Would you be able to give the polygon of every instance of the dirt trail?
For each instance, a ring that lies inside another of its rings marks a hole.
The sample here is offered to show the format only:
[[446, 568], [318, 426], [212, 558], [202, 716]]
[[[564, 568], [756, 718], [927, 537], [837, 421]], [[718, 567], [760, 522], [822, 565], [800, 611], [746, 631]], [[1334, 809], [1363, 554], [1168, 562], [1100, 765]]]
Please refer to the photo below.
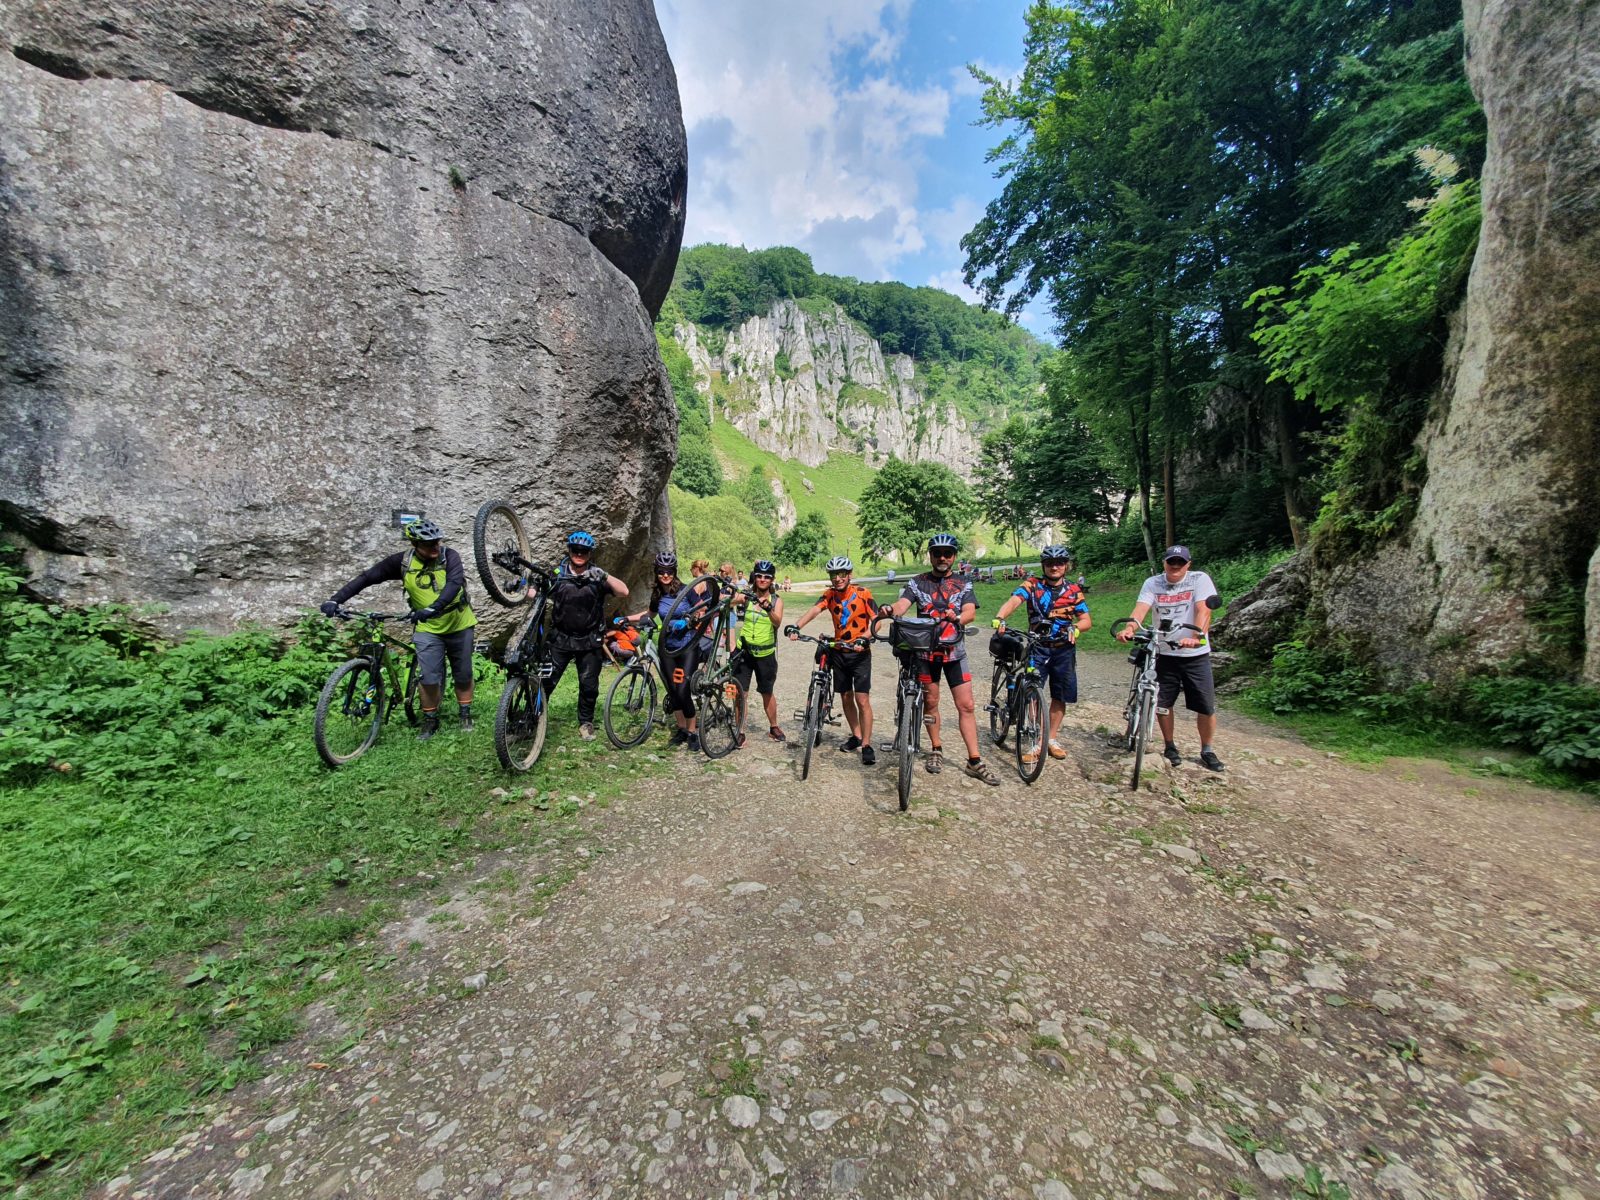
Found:
[[[412, 957], [420, 1003], [318, 1073], [291, 1051], [277, 1075], [234, 1097], [213, 1122], [108, 1189], [120, 1196], [408, 1197], [813, 1196], [917, 1197], [1340, 1196], [1459, 1197], [1600, 1197], [1600, 812], [1589, 802], [1413, 762], [1355, 766], [1223, 713], [1224, 776], [1162, 766], [1138, 795], [1125, 790], [1126, 765], [1095, 727], [1118, 724], [1122, 660], [1085, 657], [1085, 701], [1067, 716], [1072, 761], [1052, 764], [1032, 789], [1009, 773], [999, 789], [918, 771], [913, 813], [895, 812], [892, 759], [869, 771], [825, 742], [809, 783], [798, 782], [794, 753], [758, 737], [718, 767], [676, 751], [670, 779], [593, 818], [588, 865], [537, 918], [528, 915], [532, 888], [485, 905], [462, 883], [461, 925]], [[778, 692], [787, 724], [802, 699], [808, 658], [785, 645]], [[890, 661], [875, 676], [882, 739], [893, 703]]]

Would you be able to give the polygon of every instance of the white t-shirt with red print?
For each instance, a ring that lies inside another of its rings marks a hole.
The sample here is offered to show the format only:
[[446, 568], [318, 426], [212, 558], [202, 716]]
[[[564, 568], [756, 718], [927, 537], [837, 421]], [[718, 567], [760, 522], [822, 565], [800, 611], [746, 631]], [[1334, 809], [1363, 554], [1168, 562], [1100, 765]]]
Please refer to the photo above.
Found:
[[1199, 625], [1198, 612], [1208, 598], [1218, 594], [1215, 584], [1205, 572], [1190, 569], [1177, 583], [1169, 583], [1164, 573], [1149, 577], [1141, 587], [1137, 602], [1150, 606], [1151, 615], [1146, 619], [1158, 629], [1162, 620], [1170, 622], [1170, 642], [1166, 637], [1157, 641], [1159, 654], [1177, 657], [1194, 657], [1210, 653], [1209, 642], [1190, 648], [1178, 647], [1175, 643], [1182, 638], [1201, 636], [1192, 630], [1180, 627], [1184, 625]]

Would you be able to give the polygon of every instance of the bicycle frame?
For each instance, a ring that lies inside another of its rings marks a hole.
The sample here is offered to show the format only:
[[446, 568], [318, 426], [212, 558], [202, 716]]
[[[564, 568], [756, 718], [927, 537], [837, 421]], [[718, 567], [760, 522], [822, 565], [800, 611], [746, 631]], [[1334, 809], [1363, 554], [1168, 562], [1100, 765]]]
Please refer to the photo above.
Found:
[[536, 671], [542, 681], [548, 679], [552, 671], [548, 650], [549, 628], [546, 620], [550, 588], [554, 580], [554, 573], [513, 553], [503, 552], [492, 556], [495, 564], [509, 571], [522, 571], [531, 582], [528, 586], [538, 588], [529, 613], [518, 632], [512, 639], [503, 655], [502, 663], [509, 676], [515, 677]]
[[414, 647], [390, 633], [384, 625], [385, 621], [402, 619], [407, 615], [376, 612], [362, 612], [352, 616], [361, 623], [357, 633], [365, 640], [359, 643], [352, 657], [367, 659], [385, 678], [390, 698], [383, 720], [388, 720], [396, 705], [404, 702], [405, 689], [400, 660], [414, 657]]

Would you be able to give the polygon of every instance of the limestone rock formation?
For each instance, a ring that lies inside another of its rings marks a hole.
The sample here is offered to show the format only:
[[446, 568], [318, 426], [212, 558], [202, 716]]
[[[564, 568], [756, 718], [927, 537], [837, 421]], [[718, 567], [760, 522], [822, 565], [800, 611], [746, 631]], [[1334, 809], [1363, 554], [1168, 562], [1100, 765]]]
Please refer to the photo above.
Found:
[[936, 460], [969, 478], [977, 460], [979, 434], [953, 406], [934, 403], [919, 391], [911, 357], [888, 354], [836, 304], [808, 308], [793, 300], [782, 300], [765, 316], [752, 317], [728, 333], [720, 353], [713, 354], [692, 325], [679, 325], [675, 334], [695, 367], [697, 386], [707, 398], [712, 419], [727, 419], [763, 450], [813, 466], [823, 463], [831, 450], [859, 453], [875, 466], [892, 454], [906, 461]]
[[23, 537], [39, 588], [68, 600], [164, 601], [173, 628], [286, 618], [398, 543], [391, 510], [422, 508], [468, 549], [472, 514], [483, 499], [504, 494], [524, 509], [545, 552], [574, 525], [595, 531], [604, 563], [635, 578], [667, 525], [664, 495], [677, 422], [650, 322], [677, 255], [685, 146], [671, 69], [649, 4], [628, 0], [572, 8], [540, 3], [23, 4], [0, 0], [0, 28], [12, 53], [0, 57], [0, 412], [11, 450], [0, 463], [0, 525]]

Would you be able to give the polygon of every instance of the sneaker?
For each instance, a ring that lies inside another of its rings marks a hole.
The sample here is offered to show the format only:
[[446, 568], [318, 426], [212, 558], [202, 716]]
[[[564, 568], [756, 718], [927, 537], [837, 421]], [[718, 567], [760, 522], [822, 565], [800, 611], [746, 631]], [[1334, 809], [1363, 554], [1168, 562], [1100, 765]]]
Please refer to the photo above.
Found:
[[674, 729], [669, 739], [668, 745], [671, 747], [682, 745], [687, 741], [689, 736], [686, 731], [680, 727]]
[[1048, 753], [1051, 758], [1059, 760], [1065, 760], [1068, 756], [1067, 751], [1054, 739], [1050, 739], [1048, 743]]
[[1020, 761], [1025, 764], [1031, 765], [1037, 761], [1038, 757], [1038, 753], [1030, 751], [1031, 752], [1024, 752], [1020, 757]]
[[853, 734], [838, 747], [839, 752], [851, 752], [862, 748], [862, 740]]
[[472, 732], [473, 726], [473, 718], [470, 704], [463, 704], [458, 706], [459, 730], [464, 733]]
[[1174, 743], [1168, 743], [1165, 747], [1163, 753], [1167, 760], [1172, 766], [1177, 767], [1181, 766], [1183, 761], [1181, 754]]
[[1200, 756], [1200, 762], [1206, 768], [1215, 772], [1221, 772], [1226, 769], [1224, 764], [1212, 749], [1203, 750]]
[[999, 777], [990, 769], [986, 763], [981, 760], [976, 763], [968, 763], [965, 767], [966, 774], [991, 786], [997, 786], [1001, 783]]
[[771, 726], [769, 730], [769, 738], [773, 741], [780, 743], [786, 743], [786, 736], [783, 730], [779, 727], [775, 726]]
[[942, 749], [931, 749], [927, 754], [924, 765], [927, 772], [934, 774], [941, 773], [943, 768]]
[[579, 727], [579, 735], [582, 740], [587, 741], [594, 741], [596, 736], [594, 726], [592, 722], [582, 722]]
[[699, 751], [701, 747], [700, 739], [698, 733], [692, 732], [687, 734], [686, 741], [686, 746], [688, 750], [692, 752]]
[[864, 766], [873, 766], [876, 762], [876, 753], [871, 745], [863, 745], [861, 749], [861, 761]]
[[437, 711], [433, 712], [423, 712], [417, 735], [417, 741], [426, 741], [432, 738], [439, 730], [439, 717]]

